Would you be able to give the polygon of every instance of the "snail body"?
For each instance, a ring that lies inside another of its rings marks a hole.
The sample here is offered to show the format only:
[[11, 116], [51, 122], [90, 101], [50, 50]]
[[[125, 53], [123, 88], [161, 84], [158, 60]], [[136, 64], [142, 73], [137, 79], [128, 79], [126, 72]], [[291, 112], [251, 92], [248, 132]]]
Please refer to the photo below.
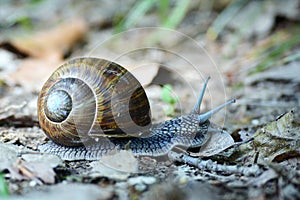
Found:
[[176, 146], [193, 147], [200, 147], [207, 139], [207, 133], [210, 122], [209, 119], [213, 114], [226, 106], [235, 100], [231, 100], [204, 114], [200, 114], [200, 106], [206, 87], [208, 80], [206, 80], [195, 105], [191, 113], [157, 124], [152, 124], [149, 102], [143, 88], [131, 73], [121, 66], [113, 62], [96, 58], [76, 58], [64, 64], [55, 71], [45, 83], [39, 95], [38, 102], [38, 116], [40, 125], [43, 130], [50, 139], [47, 143], [39, 146], [39, 151], [55, 154], [66, 160], [95, 160], [115, 149], [131, 149], [135, 155], [158, 156], [167, 154], [170, 150]]

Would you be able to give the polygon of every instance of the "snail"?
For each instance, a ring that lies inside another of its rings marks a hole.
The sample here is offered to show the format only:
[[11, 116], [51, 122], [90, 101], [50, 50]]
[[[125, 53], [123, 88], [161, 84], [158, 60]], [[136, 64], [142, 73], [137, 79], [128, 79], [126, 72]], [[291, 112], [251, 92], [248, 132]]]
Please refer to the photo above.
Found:
[[50, 140], [38, 147], [40, 151], [55, 154], [65, 160], [95, 160], [115, 149], [131, 149], [135, 155], [148, 156], [157, 156], [166, 155], [170, 150], [176, 146], [181, 146], [189, 148], [200, 147], [208, 138], [207, 133], [210, 123], [209, 119], [212, 115], [231, 103], [235, 102], [234, 98], [214, 109], [203, 114], [200, 114], [200, 106], [209, 78], [207, 78], [192, 111], [188, 114], [177, 117], [158, 124], [152, 124], [149, 102], [142, 86], [133, 75], [120, 65], [111, 61], [97, 58], [88, 57], [72, 59], [59, 67], [50, 77], [43, 86], [38, 98], [38, 118], [40, 126]]

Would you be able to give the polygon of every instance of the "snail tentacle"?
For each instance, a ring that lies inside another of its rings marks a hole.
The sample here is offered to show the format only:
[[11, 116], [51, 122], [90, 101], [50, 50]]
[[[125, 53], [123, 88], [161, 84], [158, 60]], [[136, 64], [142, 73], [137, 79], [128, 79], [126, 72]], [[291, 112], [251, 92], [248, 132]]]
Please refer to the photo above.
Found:
[[225, 107], [230, 104], [235, 103], [236, 99], [232, 99], [230, 100], [229, 100], [223, 104], [203, 114], [200, 114], [199, 117], [199, 123], [205, 122], [207, 120], [214, 114], [219, 111]]
[[197, 113], [201, 112], [200, 111], [200, 108], [202, 101], [207, 85], [210, 78], [209, 76], [205, 81], [203, 86], [200, 92], [196, 102], [192, 111], [192, 112]]

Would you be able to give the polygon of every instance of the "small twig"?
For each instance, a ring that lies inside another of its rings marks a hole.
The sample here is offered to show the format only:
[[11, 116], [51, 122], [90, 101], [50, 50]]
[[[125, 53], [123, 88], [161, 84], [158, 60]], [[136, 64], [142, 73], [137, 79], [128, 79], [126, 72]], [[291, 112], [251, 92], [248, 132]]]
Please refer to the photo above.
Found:
[[173, 161], [181, 162], [187, 164], [194, 166], [202, 170], [207, 170], [217, 172], [221, 172], [227, 174], [239, 174], [247, 176], [251, 176], [252, 175], [256, 176], [262, 173], [262, 171], [259, 167], [258, 165], [249, 166], [229, 165], [225, 165], [219, 164], [211, 160], [203, 160], [199, 158], [195, 158], [184, 154], [179, 154], [174, 152], [170, 152], [169, 154], [169, 158]]
[[215, 174], [211, 172], [202, 171], [204, 172], [201, 172], [205, 175], [210, 176], [208, 177], [212, 177], [216, 179], [221, 182], [228, 182], [236, 180], [236, 176], [233, 174], [228, 176]]

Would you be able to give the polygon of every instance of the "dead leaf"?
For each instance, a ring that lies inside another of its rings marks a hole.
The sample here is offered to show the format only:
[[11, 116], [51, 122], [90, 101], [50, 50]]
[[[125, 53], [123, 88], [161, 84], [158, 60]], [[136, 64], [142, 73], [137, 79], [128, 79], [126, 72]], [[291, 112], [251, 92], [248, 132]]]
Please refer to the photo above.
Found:
[[91, 165], [93, 167], [90, 175], [95, 176], [103, 176], [108, 177], [113, 179], [124, 180], [128, 178], [131, 173], [133, 173], [137, 172], [138, 168], [138, 162], [134, 155], [132, 151], [122, 150], [121, 151], [115, 152], [111, 154], [102, 156], [100, 160], [92, 162]]
[[295, 116], [293, 111], [291, 111], [280, 117], [277, 120], [266, 125], [265, 130], [266, 134], [269, 134], [276, 137], [282, 138], [295, 140], [299, 140], [300, 138], [300, 126], [299, 122], [296, 121]]
[[258, 157], [258, 163], [272, 162], [275, 158], [279, 156], [283, 156], [280, 161], [283, 161], [284, 158], [288, 158], [291, 156], [295, 157], [300, 155], [300, 148], [299, 144], [300, 134], [300, 125], [296, 120], [293, 110], [284, 115], [279, 119], [268, 124], [263, 128], [257, 131], [254, 135], [254, 145], [258, 147], [257, 151], [259, 152]]
[[21, 159], [17, 156], [19, 151], [20, 151], [17, 147], [16, 145], [8, 144], [0, 144], [0, 171], [6, 169], [10, 172], [11, 179], [16, 180], [34, 180], [38, 182], [41, 180], [45, 183], [49, 183], [50, 184], [55, 182], [55, 173], [52, 168], [53, 166], [48, 164], [47, 162], [41, 162], [41, 160], [34, 162], [35, 161], [29, 162], [25, 161]]
[[130, 71], [134, 76], [140, 82], [142, 86], [145, 86], [150, 84], [157, 74], [159, 69], [159, 65], [156, 63], [150, 63], [152, 64], [142, 65], [144, 66], [132, 67], [131, 66]]
[[63, 60], [50, 59], [50, 60], [42, 58], [30, 58], [23, 60], [20, 65], [16, 72], [10, 74], [9, 76], [9, 80], [14, 83], [20, 85], [26, 89], [30, 91], [39, 91], [42, 87], [42, 86], [50, 76], [63, 62]]
[[24, 148], [14, 145], [10, 144], [0, 143], [0, 172], [6, 169], [8, 170], [12, 179], [17, 180], [28, 180], [28, 177], [24, 176], [21, 171], [22, 171], [22, 167], [20, 171], [18, 162], [22, 162], [18, 154], [24, 150]]
[[17, 150], [14, 145], [8, 144], [0, 143], [0, 171], [2, 171], [10, 166], [10, 164], [14, 162], [18, 159], [17, 154], [18, 154]]
[[244, 164], [250, 163], [251, 164], [256, 163], [260, 164], [265, 165], [272, 162], [282, 162], [288, 159], [298, 157], [300, 156], [300, 134], [300, 125], [294, 111], [290, 111], [282, 116], [276, 120], [267, 124], [263, 127], [258, 129], [252, 136], [252, 140], [243, 144], [239, 145], [238, 150], [233, 153], [232, 156], [236, 161], [244, 161]]
[[49, 60], [62, 60], [64, 53], [70, 49], [77, 41], [82, 39], [84, 35], [87, 31], [87, 26], [85, 21], [79, 18], [78, 18], [65, 22], [58, 26], [52, 29], [39, 32], [28, 37], [15, 38], [11, 42], [16, 48], [22, 50], [20, 51], [26, 52], [29, 56], [37, 58], [46, 58]]
[[197, 156], [203, 157], [204, 156], [206, 157], [215, 155], [228, 148], [233, 145], [235, 143], [233, 139], [229, 133], [223, 130], [217, 130], [216, 128], [216, 132], [208, 132], [210, 133], [207, 133], [211, 135], [207, 142], [202, 146]]
[[19, 160], [20, 161], [16, 163], [15, 168], [26, 178], [30, 180], [33, 180], [37, 178], [41, 180], [45, 183], [52, 184], [55, 182], [55, 173], [52, 168], [52, 167], [46, 164], [47, 163], [30, 162], [30, 163], [25, 161]]
[[82, 39], [87, 31], [87, 26], [85, 22], [81, 19], [75, 19], [64, 23], [57, 27], [53, 29], [40, 32], [26, 38], [14, 38], [11, 42], [16, 48], [23, 52], [26, 52], [30, 57], [22, 60], [17, 70], [8, 75], [8, 79], [13, 83], [18, 84], [27, 89], [31, 91], [38, 91], [41, 89], [42, 85], [47, 79], [55, 70], [58, 67], [64, 62], [63, 58], [65, 53], [69, 51], [75, 43]]

